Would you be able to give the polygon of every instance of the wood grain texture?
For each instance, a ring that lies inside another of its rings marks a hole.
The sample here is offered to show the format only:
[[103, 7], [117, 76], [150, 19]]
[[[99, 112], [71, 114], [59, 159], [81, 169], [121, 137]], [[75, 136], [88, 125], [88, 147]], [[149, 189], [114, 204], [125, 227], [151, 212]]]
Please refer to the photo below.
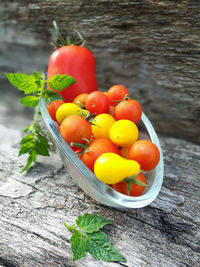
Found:
[[[160, 136], [161, 144], [163, 148], [165, 163], [165, 175], [163, 187], [157, 199], [149, 206], [141, 209], [121, 210], [106, 207], [101, 205], [85, 195], [73, 182], [61, 163], [58, 155], [52, 151], [50, 158], [40, 158], [35, 167], [25, 174], [18, 174], [25, 162], [25, 157], [17, 157], [21, 133], [17, 130], [0, 125], [0, 250], [0, 265], [14, 267], [61, 267], [84, 266], [88, 267], [108, 266], [143, 267], [152, 266], [156, 267], [189, 266], [197, 267], [200, 263], [200, 218], [199, 211], [200, 189], [199, 185], [200, 179], [200, 172], [199, 168], [200, 160], [199, 146], [182, 140]], [[113, 244], [127, 259], [127, 263], [109, 263], [95, 260], [89, 255], [85, 258], [73, 263], [69, 240], [71, 235], [63, 225], [64, 220], [69, 224], [73, 224], [79, 214], [84, 214], [85, 212], [98, 214], [104, 216], [112, 221], [114, 225], [109, 225], [104, 228]]]
[[117, 0], [107, 1], [103, 0], [97, 1], [70, 0], [66, 1], [45, 0], [12, 1], [0, 0], [0, 71], [2, 79], [4, 71], [20, 71], [31, 72], [37, 70], [45, 72], [51, 50], [51, 42], [55, 40], [52, 21], [56, 19], [64, 35], [72, 27], [79, 30], [87, 40], [87, 45], [95, 55], [96, 61], [96, 71], [100, 90], [105, 90], [110, 86], [117, 83], [123, 83], [131, 92], [132, 96], [140, 101], [155, 127], [159, 132], [188, 139], [200, 143], [200, 92], [199, 88], [200, 80], [199, 72], [200, 62], [200, 36], [199, 32], [200, 24], [200, 1], [161, 1], [141, 0], [137, 1]]

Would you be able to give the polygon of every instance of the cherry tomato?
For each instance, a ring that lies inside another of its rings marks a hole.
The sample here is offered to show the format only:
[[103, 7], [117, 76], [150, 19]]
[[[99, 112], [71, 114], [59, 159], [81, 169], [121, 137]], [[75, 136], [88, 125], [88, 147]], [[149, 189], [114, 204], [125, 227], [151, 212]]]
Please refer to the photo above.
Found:
[[65, 140], [69, 145], [73, 142], [85, 144], [87, 142], [82, 138], [84, 138], [89, 140], [91, 136], [92, 132], [90, 123], [81, 116], [79, 115], [71, 115], [66, 118], [65, 118], [60, 127], [60, 132], [63, 137]]
[[124, 159], [123, 157], [114, 153], [103, 153], [103, 154], [99, 156], [95, 162], [94, 167], [94, 172], [97, 178], [103, 182], [109, 184], [114, 184], [119, 182], [123, 180], [127, 177], [133, 175], [137, 174], [140, 170], [140, 166], [139, 163], [133, 160]]
[[110, 101], [111, 105], [116, 105], [118, 102], [119, 101], [124, 99], [126, 97], [124, 96], [129, 96], [129, 93], [127, 89], [122, 85], [115, 85], [111, 87], [110, 87], [108, 91], [107, 90], [107, 95]]
[[160, 153], [156, 145], [150, 141], [148, 140], [138, 140], [130, 146], [128, 153], [129, 159], [136, 160], [140, 165], [142, 170], [147, 171], [154, 169], [158, 163], [160, 159]]
[[70, 145], [71, 148], [80, 159], [81, 159], [82, 155], [83, 154], [79, 153], [83, 151], [83, 149], [75, 146], [72, 146]]
[[128, 154], [129, 146], [124, 146], [126, 147], [122, 147], [120, 150], [120, 155], [125, 158], [128, 159]]
[[52, 120], [56, 121], [56, 112], [59, 107], [66, 102], [62, 101], [63, 100], [56, 100], [52, 102], [48, 105], [48, 111], [52, 119]]
[[[132, 184], [129, 194], [129, 196], [138, 196], [142, 195], [142, 194], [144, 191], [146, 187], [144, 186], [133, 184]], [[113, 188], [117, 191], [123, 194], [128, 195], [127, 192], [126, 182], [118, 182], [120, 183], [113, 184], [112, 187]], [[136, 177], [136, 179], [146, 184], [147, 184], [145, 177], [143, 173], [139, 173]]]
[[110, 152], [114, 153], [119, 154], [119, 150], [116, 145], [111, 142], [110, 140], [102, 138], [97, 138], [93, 140], [87, 148], [83, 155], [81, 159], [92, 172], [94, 171], [94, 164], [96, 160], [101, 154]]
[[104, 113], [97, 115], [92, 122], [92, 132], [94, 136], [94, 137], [99, 138], [105, 138], [109, 139], [109, 131], [111, 126], [115, 121], [115, 119], [109, 114]]
[[85, 104], [89, 94], [85, 93], [81, 93], [83, 94], [80, 94], [76, 97], [75, 98], [73, 101], [73, 103], [81, 106], [85, 106]]
[[109, 107], [108, 114], [112, 115], [113, 117], [114, 115], [114, 106], [110, 105]]
[[87, 115], [89, 112], [83, 109], [82, 109], [77, 105], [73, 103], [65, 103], [59, 107], [56, 112], [56, 118], [58, 122], [58, 123], [62, 123], [63, 120], [67, 117], [71, 115]]
[[142, 113], [142, 108], [140, 104], [135, 100], [129, 99], [131, 100], [126, 100], [122, 101], [115, 106], [114, 111], [114, 116], [116, 120], [125, 119], [130, 120], [135, 123], [138, 123], [141, 117]]
[[108, 112], [110, 103], [108, 98], [104, 93], [99, 91], [95, 91], [95, 92], [90, 93], [88, 97], [85, 105], [87, 110], [90, 111], [91, 115], [92, 113], [96, 113], [96, 115], [103, 113], [107, 113]]
[[110, 140], [117, 145], [121, 147], [128, 146], [135, 142], [138, 138], [138, 129], [137, 127], [132, 121], [128, 120], [119, 120], [115, 122], [114, 122], [110, 128], [109, 133]]

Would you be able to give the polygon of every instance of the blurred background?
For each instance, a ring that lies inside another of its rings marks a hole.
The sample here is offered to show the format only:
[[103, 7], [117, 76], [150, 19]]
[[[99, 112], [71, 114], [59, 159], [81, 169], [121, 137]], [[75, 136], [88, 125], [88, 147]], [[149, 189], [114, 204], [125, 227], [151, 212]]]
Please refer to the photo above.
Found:
[[57, 41], [52, 23], [55, 19], [64, 37], [70, 33], [70, 29], [74, 28], [81, 32], [87, 41], [86, 45], [94, 54], [96, 61], [96, 72], [99, 90], [106, 90], [114, 84], [123, 84], [130, 90], [132, 97], [141, 103], [145, 112], [155, 127], [159, 134], [169, 135], [200, 143], [200, 77], [199, 73], [200, 65], [200, 8], [198, 1], [151, 1], [147, 0], [131, 1], [118, 0], [108, 1], [86, 1], [80, 0], [58, 1], [53, 0], [33, 1], [14, 1], [0, 0], [0, 123], [10, 128], [17, 128], [22, 129], [29, 124], [32, 115], [31, 110], [24, 107], [18, 102], [22, 94], [9, 84], [5, 77], [4, 72], [22, 72], [30, 74], [34, 71], [47, 72], [48, 59], [53, 50], [53, 42]]

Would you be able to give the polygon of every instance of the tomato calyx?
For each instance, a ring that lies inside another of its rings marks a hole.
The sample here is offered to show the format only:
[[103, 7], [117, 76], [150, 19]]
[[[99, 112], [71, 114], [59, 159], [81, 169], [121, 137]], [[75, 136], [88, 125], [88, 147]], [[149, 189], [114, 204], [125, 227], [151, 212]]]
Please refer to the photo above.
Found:
[[131, 99], [127, 93], [124, 98], [119, 100], [113, 100], [111, 101], [116, 103], [112, 104], [115, 106], [119, 103], [125, 100], [127, 100]]
[[91, 113], [93, 114], [88, 113], [88, 115], [84, 116], [85, 119], [93, 125], [93, 123], [92, 123], [94, 118], [96, 115], [96, 113]]
[[90, 143], [90, 141], [88, 139], [84, 138], [82, 138], [83, 140], [87, 142], [87, 144], [84, 144], [73, 142], [70, 144], [72, 147], [77, 147], [82, 149], [81, 151], [75, 152], [77, 155], [83, 155], [83, 154], [91, 151], [87, 149]]
[[86, 42], [83, 38], [81, 34], [75, 29], [72, 29], [73, 31], [77, 33], [77, 34], [80, 39], [81, 40], [75, 43], [72, 43], [71, 38], [67, 37], [65, 40], [62, 35], [63, 34], [61, 34], [57, 25], [56, 21], [53, 21], [53, 25], [55, 29], [56, 33], [56, 34], [58, 38], [61, 43], [62, 44], [56, 44], [55, 43], [56, 47], [60, 47], [68, 45], [83, 46], [84, 46], [85, 42]]
[[130, 191], [132, 184], [134, 184], [144, 186], [146, 187], [148, 185], [142, 182], [137, 179], [136, 178], [138, 174], [142, 173], [142, 170], [139, 171], [139, 172], [134, 175], [129, 176], [124, 179], [123, 182], [126, 182], [127, 192], [128, 195], [130, 195]]

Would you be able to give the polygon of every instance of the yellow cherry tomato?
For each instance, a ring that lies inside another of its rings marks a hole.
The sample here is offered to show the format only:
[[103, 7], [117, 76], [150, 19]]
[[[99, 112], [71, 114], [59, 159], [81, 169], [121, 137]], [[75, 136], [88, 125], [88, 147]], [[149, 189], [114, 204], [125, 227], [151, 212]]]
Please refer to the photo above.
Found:
[[138, 134], [139, 134], [137, 126], [132, 121], [128, 120], [119, 120], [112, 124], [111, 128], [110, 126], [109, 134], [110, 140], [117, 145], [122, 147], [131, 145], [133, 143], [138, 139]]
[[95, 138], [104, 138], [109, 139], [109, 131], [111, 126], [115, 121], [115, 119], [109, 114], [104, 113], [97, 115], [92, 122], [92, 132]]
[[59, 124], [61, 124], [63, 120], [67, 117], [71, 115], [87, 115], [89, 112], [86, 110], [82, 109], [77, 105], [73, 103], [66, 103], [64, 104], [63, 104], [57, 109], [56, 114], [56, 120], [57, 120]]
[[100, 156], [99, 156], [95, 162], [94, 167], [94, 172], [97, 178], [103, 182], [107, 184], [114, 184], [119, 182], [126, 178], [126, 177], [137, 174], [140, 170], [140, 166], [139, 163], [133, 160], [124, 159], [124, 158], [114, 153], [105, 153]]

